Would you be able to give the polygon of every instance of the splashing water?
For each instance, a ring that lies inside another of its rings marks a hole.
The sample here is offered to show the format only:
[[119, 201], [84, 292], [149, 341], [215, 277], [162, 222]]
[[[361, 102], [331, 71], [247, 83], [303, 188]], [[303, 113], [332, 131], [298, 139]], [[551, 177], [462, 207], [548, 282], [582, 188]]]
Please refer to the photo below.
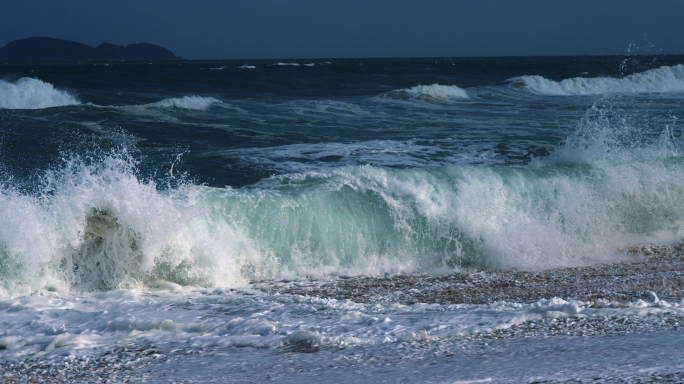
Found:
[[74, 105], [80, 105], [79, 101], [69, 93], [61, 90], [55, 89], [53, 85], [37, 79], [24, 77], [13, 83], [2, 80], [0, 80], [0, 109], [38, 109]]

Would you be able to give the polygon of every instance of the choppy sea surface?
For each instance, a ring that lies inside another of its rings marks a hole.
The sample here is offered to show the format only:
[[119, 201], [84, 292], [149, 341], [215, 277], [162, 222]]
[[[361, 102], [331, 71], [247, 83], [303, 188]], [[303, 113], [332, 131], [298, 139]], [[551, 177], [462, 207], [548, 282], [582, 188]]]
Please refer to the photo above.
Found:
[[612, 56], [578, 57], [189, 61], [134, 63], [0, 64], [0, 382], [214, 382], [444, 382], [684, 381], [681, 327], [684, 322], [684, 124], [684, 56]]

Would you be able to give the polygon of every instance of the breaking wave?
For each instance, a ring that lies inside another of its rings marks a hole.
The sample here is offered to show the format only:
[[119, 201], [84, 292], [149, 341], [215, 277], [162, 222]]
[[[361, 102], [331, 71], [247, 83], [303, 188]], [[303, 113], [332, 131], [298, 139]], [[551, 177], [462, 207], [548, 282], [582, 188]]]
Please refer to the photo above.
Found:
[[9, 109], [40, 109], [54, 107], [73, 105], [78, 105], [81, 103], [73, 96], [64, 90], [55, 89], [53, 85], [37, 79], [24, 77], [12, 83], [0, 79], [0, 108]]
[[653, 93], [684, 93], [684, 65], [680, 64], [675, 66], [664, 66], [620, 78], [601, 77], [595, 78], [589, 78], [579, 77], [567, 79], [558, 82], [538, 76], [523, 76], [510, 79], [514, 82], [521, 82], [528, 90], [547, 95], [579, 95], [612, 94]]
[[204, 111], [208, 109], [213, 105], [222, 104], [221, 101], [212, 97], [190, 96], [185, 96], [181, 98], [169, 98], [153, 103], [147, 105], [151, 107], [162, 108], [176, 108], [190, 110]]
[[29, 193], [0, 187], [0, 296], [14, 296], [42, 290], [104, 290], [165, 282], [183, 285], [232, 286], [259, 279], [335, 275], [359, 275], [467, 268], [541, 268], [582, 265], [621, 259], [619, 249], [642, 242], [666, 244], [682, 238], [684, 225], [684, 159], [680, 141], [667, 126], [659, 137], [634, 143], [633, 138], [641, 132], [635, 127], [609, 125], [598, 110], [592, 108], [576, 133], [550, 155], [523, 167], [469, 166], [449, 165], [431, 169], [391, 169], [364, 165], [317, 169], [271, 177], [243, 189], [215, 188], [187, 183], [172, 188], [138, 177], [136, 162], [125, 151], [87, 157], [71, 156], [59, 167], [45, 172], [38, 193]]
[[399, 89], [378, 95], [377, 98], [382, 101], [399, 102], [412, 104], [416, 104], [424, 106], [431, 105], [437, 105], [441, 106], [462, 100], [471, 98], [465, 90], [454, 85], [447, 85], [433, 84], [431, 85], [420, 85], [404, 89]]
[[409, 88], [402, 91], [408, 94], [418, 96], [426, 96], [438, 99], [459, 98], [467, 98], [469, 97], [466, 91], [454, 85], [447, 85], [434, 84], [430, 85], [420, 85]]

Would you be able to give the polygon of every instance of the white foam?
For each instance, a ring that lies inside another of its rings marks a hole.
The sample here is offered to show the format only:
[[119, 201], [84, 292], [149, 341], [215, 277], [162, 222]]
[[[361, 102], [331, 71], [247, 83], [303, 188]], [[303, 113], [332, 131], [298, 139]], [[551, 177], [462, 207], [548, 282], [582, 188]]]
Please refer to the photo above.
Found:
[[434, 84], [430, 85], [420, 85], [409, 88], [396, 90], [378, 95], [377, 98], [382, 101], [387, 101], [414, 104], [412, 105], [429, 106], [442, 105], [460, 101], [471, 98], [467, 92], [463, 89], [455, 85], [447, 85]]
[[11, 109], [38, 109], [81, 104], [78, 100], [66, 91], [55, 89], [53, 85], [37, 79], [24, 77], [13, 83], [2, 80], [0, 80], [0, 108]]
[[300, 66], [300, 64], [298, 63], [289, 63], [283, 62], [279, 62], [276, 64], [274, 65], [281, 66]]
[[554, 298], [529, 304], [495, 302], [489, 305], [451, 305], [419, 304], [408, 306], [396, 304], [360, 304], [349, 301], [277, 294], [271, 295], [251, 291], [249, 296], [218, 289], [214, 291], [189, 291], [183, 294], [158, 291], [148, 294], [138, 291], [114, 291], [90, 297], [74, 296], [26, 296], [0, 302], [0, 317], [3, 326], [0, 331], [0, 358], [25, 355], [47, 358], [94, 349], [110, 350], [125, 343], [164, 345], [168, 348], [250, 347], [257, 348], [275, 348], [304, 345], [341, 349], [357, 346], [395, 348], [404, 343], [437, 341], [447, 343], [452, 337], [499, 331], [524, 323], [549, 319], [641, 316], [666, 312], [684, 314], [684, 308], [676, 303], [664, 307], [653, 304], [633, 304], [625, 308], [590, 308], [591, 303]]
[[409, 94], [419, 96], [426, 96], [438, 99], [461, 98], [467, 98], [469, 97], [466, 91], [454, 85], [441, 85], [436, 83], [431, 85], [420, 85], [404, 90], [403, 91]]
[[213, 105], [222, 104], [221, 101], [212, 97], [190, 96], [185, 96], [181, 98], [170, 98], [146, 105], [148, 106], [158, 108], [176, 108], [190, 110], [206, 111], [208, 109]]
[[620, 78], [601, 77], [593, 78], [578, 77], [563, 80], [558, 82], [538, 76], [522, 76], [511, 79], [511, 81], [520, 82], [529, 90], [546, 95], [564, 95], [622, 94], [645, 93], [684, 93], [684, 65], [680, 64], [675, 66], [664, 66]]
[[249, 65], [243, 65], [238, 68], [245, 69], [255, 69], [256, 67], [257, 66]]
[[[0, 223], [0, 265], [7, 265], [1, 269], [0, 296], [27, 294], [46, 288], [67, 291], [74, 287], [79, 290], [103, 289], [140, 286], [146, 281], [170, 280], [183, 284], [217, 278], [214, 282], [206, 281], [200, 284], [219, 285], [231, 285], [244, 281], [240, 270], [242, 262], [252, 255], [260, 259], [259, 252], [250, 246], [250, 240], [235, 232], [236, 228], [225, 220], [213, 221], [209, 212], [196, 206], [196, 199], [203, 187], [188, 186], [168, 195], [157, 191], [154, 184], [137, 180], [128, 159], [116, 156], [103, 158], [99, 163], [88, 165], [75, 158], [58, 171], [50, 171], [45, 176], [46, 186], [56, 192], [48, 199], [26, 196], [7, 190], [0, 191], [0, 209], [3, 219]], [[116, 225], [101, 240], [88, 234], [89, 216], [107, 214]], [[181, 264], [195, 264], [183, 274], [189, 279], [184, 283], [174, 271]], [[152, 271], [159, 267], [171, 273], [156, 274]]]

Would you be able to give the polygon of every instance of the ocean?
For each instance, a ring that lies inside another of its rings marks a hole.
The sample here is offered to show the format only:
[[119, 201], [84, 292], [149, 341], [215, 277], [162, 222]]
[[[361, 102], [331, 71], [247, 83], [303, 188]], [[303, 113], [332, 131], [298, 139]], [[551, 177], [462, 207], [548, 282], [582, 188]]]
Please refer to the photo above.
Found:
[[132, 383], [365, 382], [415, 383], [684, 381], [684, 336], [684, 137], [684, 56], [545, 57], [275, 60], [0, 64], [0, 382], [128, 382]]

